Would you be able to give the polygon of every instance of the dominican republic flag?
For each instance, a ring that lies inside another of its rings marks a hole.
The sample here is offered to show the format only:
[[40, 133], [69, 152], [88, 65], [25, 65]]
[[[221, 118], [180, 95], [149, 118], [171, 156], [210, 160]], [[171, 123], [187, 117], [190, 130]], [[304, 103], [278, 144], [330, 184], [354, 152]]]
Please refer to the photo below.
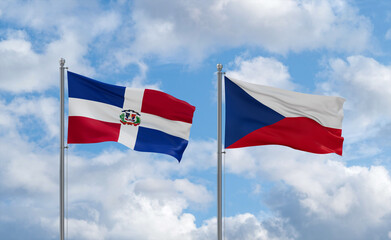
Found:
[[225, 148], [237, 148], [261, 145], [282, 145], [304, 151], [321, 154], [332, 153], [342, 154], [343, 141], [342, 132], [343, 106], [345, 99], [338, 97], [313, 95], [294, 92], [271, 87], [253, 84], [225, 77], [226, 120], [225, 141]]
[[100, 82], [68, 71], [69, 110], [68, 139], [68, 144], [79, 143], [94, 143], [110, 141], [118, 142], [128, 147], [137, 151], [162, 153], [170, 155], [180, 161], [184, 151], [187, 146], [195, 107], [185, 102], [163, 92], [149, 89], [136, 89], [112, 85]]

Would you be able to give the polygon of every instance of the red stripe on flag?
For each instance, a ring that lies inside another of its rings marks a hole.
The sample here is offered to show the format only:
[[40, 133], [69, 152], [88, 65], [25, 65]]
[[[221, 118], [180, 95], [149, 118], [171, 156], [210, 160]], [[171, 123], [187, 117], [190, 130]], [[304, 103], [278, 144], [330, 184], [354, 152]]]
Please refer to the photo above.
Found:
[[323, 126], [311, 119], [303, 117], [298, 117], [294, 118], [285, 118], [279, 121], [274, 124], [263, 127], [252, 132], [245, 136], [226, 148], [236, 148], [263, 145], [284, 145], [296, 149], [316, 153], [336, 153], [342, 156], [342, 150], [344, 138], [341, 137], [342, 131], [341, 129], [328, 128]]
[[147, 113], [159, 116], [170, 120], [179, 121], [190, 123], [192, 123], [192, 120], [195, 109], [195, 107], [184, 101], [176, 98], [170, 95], [163, 92], [157, 91], [155, 90], [145, 89], [144, 94], [142, 105], [141, 112]]
[[85, 117], [75, 116], [70, 116], [68, 119], [68, 144], [77, 143], [94, 143], [110, 141], [114, 141], [114, 142], [118, 141], [121, 125], [120, 123], [113, 123], [105, 122]]

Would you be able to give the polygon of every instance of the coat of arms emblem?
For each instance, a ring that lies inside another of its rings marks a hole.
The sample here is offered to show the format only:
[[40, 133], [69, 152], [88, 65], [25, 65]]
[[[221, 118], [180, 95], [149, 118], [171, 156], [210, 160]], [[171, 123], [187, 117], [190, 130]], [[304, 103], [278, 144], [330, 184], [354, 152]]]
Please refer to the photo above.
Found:
[[122, 112], [119, 117], [120, 117], [120, 122], [125, 125], [129, 125], [138, 126], [140, 123], [141, 122], [140, 115], [139, 113], [133, 110], [122, 110]]

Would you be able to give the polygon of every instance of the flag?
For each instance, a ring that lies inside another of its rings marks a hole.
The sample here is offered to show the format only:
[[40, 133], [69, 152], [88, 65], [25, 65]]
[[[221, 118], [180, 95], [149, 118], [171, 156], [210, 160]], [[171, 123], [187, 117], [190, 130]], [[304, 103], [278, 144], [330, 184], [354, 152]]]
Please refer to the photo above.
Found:
[[345, 99], [338, 97], [314, 95], [294, 92], [245, 82], [225, 77], [226, 120], [225, 133], [225, 148], [237, 148], [261, 145], [283, 145], [296, 149], [309, 152], [322, 154], [329, 153], [335, 153], [342, 155], [343, 140], [342, 133], [343, 105]]
[[166, 93], [160, 91], [148, 89], [135, 89], [103, 83], [68, 71], [69, 114], [68, 131], [68, 143], [94, 143], [110, 141], [118, 142], [128, 147], [137, 151], [162, 153], [170, 155], [180, 161], [184, 151], [187, 146], [195, 107]]

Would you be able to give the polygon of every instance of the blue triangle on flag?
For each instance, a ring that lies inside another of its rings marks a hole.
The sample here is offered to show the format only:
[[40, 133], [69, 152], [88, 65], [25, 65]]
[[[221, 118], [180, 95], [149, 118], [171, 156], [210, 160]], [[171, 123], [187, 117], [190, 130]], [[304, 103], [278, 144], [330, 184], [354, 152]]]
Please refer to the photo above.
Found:
[[226, 108], [225, 137], [225, 148], [227, 148], [245, 136], [254, 131], [261, 128], [275, 123], [285, 118], [284, 116], [266, 106], [251, 96], [240, 87], [229, 79], [230, 78], [225, 77], [225, 104]]

